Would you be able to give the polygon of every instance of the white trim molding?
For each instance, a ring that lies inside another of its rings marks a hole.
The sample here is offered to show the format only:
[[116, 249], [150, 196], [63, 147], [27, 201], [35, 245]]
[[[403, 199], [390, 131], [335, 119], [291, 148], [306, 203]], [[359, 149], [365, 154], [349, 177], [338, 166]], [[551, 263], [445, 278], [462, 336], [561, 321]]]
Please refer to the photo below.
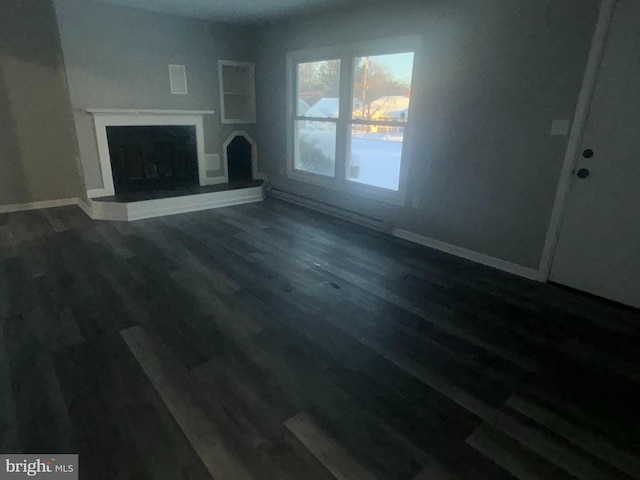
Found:
[[87, 197], [91, 199], [92, 198], [97, 198], [101, 197], [108, 196], [105, 189], [103, 188], [99, 188], [97, 189], [91, 189], [87, 190]]
[[197, 211], [262, 201], [265, 197], [265, 183], [260, 186], [248, 188], [206, 193], [125, 203], [105, 201], [90, 201], [87, 209], [83, 208], [91, 218], [96, 220], [129, 221]]
[[22, 211], [35, 210], [59, 207], [73, 205], [77, 205], [79, 201], [78, 198], [68, 198], [66, 199], [49, 200], [45, 201], [31, 202], [19, 204], [0, 205], [0, 214], [17, 212]]
[[199, 184], [202, 186], [225, 182], [222, 177], [207, 178], [204, 137], [203, 116], [212, 113], [212, 111], [149, 110], [107, 109], [92, 108], [85, 110], [93, 115], [104, 191], [106, 196], [114, 195], [115, 191], [107, 135], [107, 126], [140, 126], [159, 125], [172, 126], [177, 125], [194, 126], [196, 131], [197, 156], [198, 160]]
[[177, 110], [155, 109], [124, 109], [102, 108], [87, 108], [82, 111], [93, 114], [112, 115], [168, 115], [172, 116], [179, 115], [209, 115], [217, 113], [213, 110]]
[[90, 200], [87, 202], [80, 198], [77, 199], [77, 204], [82, 211], [89, 217], [91, 218], [91, 208], [89, 204]]
[[593, 36], [582, 85], [580, 91], [560, 177], [539, 268], [539, 273], [542, 281], [547, 281], [551, 271], [553, 258], [559, 237], [576, 161], [586, 124], [600, 66], [604, 52], [608, 32], [617, 0], [603, 0], [600, 7], [599, 16]]
[[409, 241], [453, 255], [509, 273], [531, 280], [541, 281], [540, 271], [520, 265], [471, 250], [444, 242], [408, 231], [402, 229], [394, 228], [392, 231], [392, 235]]
[[234, 131], [225, 141], [222, 148], [223, 154], [224, 183], [228, 183], [229, 179], [228, 171], [229, 171], [227, 148], [233, 140], [238, 136], [244, 137], [249, 142], [251, 146], [252, 177], [254, 179], [258, 179], [257, 150], [257, 144], [249, 135], [246, 131]]

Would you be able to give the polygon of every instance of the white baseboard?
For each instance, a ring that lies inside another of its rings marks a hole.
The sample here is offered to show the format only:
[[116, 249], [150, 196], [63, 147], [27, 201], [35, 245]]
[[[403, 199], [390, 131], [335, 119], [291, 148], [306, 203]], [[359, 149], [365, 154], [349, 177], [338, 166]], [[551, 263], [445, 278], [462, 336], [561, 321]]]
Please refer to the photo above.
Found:
[[461, 247], [450, 244], [418, 234], [401, 229], [395, 228], [392, 231], [392, 235], [412, 242], [472, 261], [528, 279], [538, 281], [544, 281], [541, 276], [539, 270], [526, 267]]
[[97, 198], [107, 196], [109, 196], [104, 188], [100, 188], [98, 189], [93, 189], [87, 190], [87, 194], [88, 198]]
[[[85, 203], [82, 199], [78, 198], [77, 201], [77, 205], [82, 209], [85, 214], [91, 218], [91, 206], [87, 203]], [[91, 200], [88, 201], [91, 202]]]
[[26, 203], [20, 204], [4, 205], [0, 206], [0, 213], [9, 213], [21, 211], [44, 209], [78, 204], [78, 198], [68, 198], [66, 199], [61, 199]]

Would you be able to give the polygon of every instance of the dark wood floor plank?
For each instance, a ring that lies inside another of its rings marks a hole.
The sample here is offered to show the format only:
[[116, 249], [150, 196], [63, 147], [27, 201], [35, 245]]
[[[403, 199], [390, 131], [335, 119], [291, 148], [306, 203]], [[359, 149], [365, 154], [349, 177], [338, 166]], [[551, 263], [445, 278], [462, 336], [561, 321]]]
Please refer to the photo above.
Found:
[[[603, 415], [590, 411], [591, 409], [578, 399], [571, 398], [558, 393], [549, 388], [542, 388], [527, 386], [514, 394], [555, 414], [569, 422], [580, 426], [592, 433], [609, 439], [618, 449], [630, 452], [635, 458], [640, 458], [640, 441], [638, 433], [639, 424], [635, 415], [627, 415], [623, 422], [618, 413], [614, 415]], [[611, 412], [619, 407], [609, 409]]]
[[113, 381], [103, 384], [104, 393], [112, 400], [112, 408], [120, 412], [122, 417], [121, 426], [131, 437], [147, 470], [152, 478], [184, 478], [206, 480], [211, 480], [211, 476], [183, 433], [176, 421], [149, 380], [138, 362], [122, 340], [122, 348], [112, 353], [109, 363], [109, 374]]
[[440, 466], [436, 465], [430, 465], [417, 475], [413, 480], [458, 480], [461, 478], [450, 472], [443, 470]]
[[522, 423], [507, 413], [494, 407], [466, 392], [440, 375], [423, 366], [419, 366], [413, 361], [397, 354], [384, 354], [385, 357], [403, 369], [420, 379], [425, 383], [469, 411], [475, 414], [494, 428], [503, 432], [534, 451], [572, 473], [577, 472], [578, 478], [610, 478], [611, 472], [601, 472], [598, 467], [590, 459], [570, 451], [555, 439], [545, 435], [537, 429]]
[[254, 478], [238, 458], [235, 458], [219, 432], [199, 405], [195, 403], [193, 397], [196, 392], [186, 368], [172, 359], [171, 355], [158, 338], [142, 327], [133, 327], [122, 332], [122, 336], [171, 412], [212, 476], [214, 478], [222, 480], [250, 480]]
[[578, 425], [573, 424], [556, 414], [519, 396], [515, 395], [508, 399], [507, 405], [561, 436], [595, 456], [607, 462], [633, 477], [640, 477], [640, 458], [623, 451], [614, 445], [601, 435], [589, 431]]
[[[367, 280], [361, 280], [365, 277], [359, 276], [357, 277], [350, 273], [346, 273], [343, 269], [325, 264], [324, 269], [335, 275], [344, 281], [356, 278], [356, 285], [365, 289], [371, 293], [392, 302], [398, 303], [400, 307], [410, 311], [425, 318], [425, 314], [418, 308], [412, 306], [406, 307], [407, 302], [403, 299], [385, 289], [381, 289], [374, 286]], [[440, 328], [444, 327], [448, 327], [447, 331], [472, 341], [486, 348], [489, 342], [487, 342], [471, 332], [460, 328], [452, 324], [446, 318], [442, 318], [436, 323]], [[499, 346], [490, 346], [492, 352], [497, 353], [510, 359], [517, 358], [520, 356], [512, 350], [510, 351]], [[270, 252], [281, 250], [284, 252], [281, 248], [274, 245]], [[306, 261], [310, 266], [314, 257], [302, 259]], [[528, 360], [523, 362], [529, 369], [532, 362]], [[289, 249], [286, 251], [289, 257], [296, 254]], [[259, 244], [264, 243], [260, 237], [255, 241]], [[444, 310], [443, 315], [449, 314]], [[260, 235], [264, 236], [264, 231]], [[339, 275], [342, 271], [343, 276]], [[361, 285], [364, 281], [365, 285]]]
[[523, 357], [520, 354], [488, 341], [481, 337], [458, 326], [445, 317], [440, 317], [436, 320], [428, 313], [421, 308], [417, 307], [407, 300], [377, 286], [362, 277], [356, 277], [351, 274], [333, 266], [325, 266], [324, 268], [329, 272], [370, 292], [394, 304], [403, 309], [421, 317], [426, 321], [434, 323], [439, 328], [446, 332], [460, 337], [472, 343], [500, 356], [524, 369], [535, 371], [536, 365], [532, 359]]
[[[31, 331], [23, 316], [17, 315], [5, 320], [3, 332], [8, 355], [8, 364], [10, 369], [11, 387], [9, 391], [13, 392], [16, 416], [19, 428], [20, 447], [25, 451], [33, 451], [34, 447], [41, 446], [46, 451], [54, 451], [68, 443], [69, 433], [63, 414], [60, 410], [59, 392], [52, 380], [52, 370], [51, 359]], [[48, 425], [48, 429], [43, 429], [41, 425]], [[56, 443], [63, 442], [62, 446]]]
[[[289, 431], [282, 426], [287, 416], [280, 402], [279, 392], [266, 382], [263, 375], [257, 375], [253, 372], [248, 373], [252, 381], [247, 381], [247, 373], [235, 362], [227, 363], [224, 358], [219, 357], [215, 361], [209, 362], [194, 369], [195, 375], [207, 389], [212, 389], [223, 402], [233, 408], [235, 417], [250, 422], [260, 433], [254, 435], [254, 440], [245, 438], [260, 452], [262, 468], [266, 468], [278, 479], [316, 478], [321, 479], [333, 478], [324, 468]], [[227, 355], [227, 360], [231, 357]]]
[[[361, 407], [356, 409], [356, 405], [369, 406], [376, 398], [380, 398], [386, 394], [378, 388], [373, 386], [362, 390], [361, 396], [351, 394], [340, 387], [339, 382], [343, 386], [351, 382], [353, 378], [343, 378], [341, 382], [338, 377], [345, 377], [332, 366], [330, 373], [331, 358], [318, 359], [314, 360], [306, 358], [316, 347], [308, 345], [301, 350], [296, 350], [296, 356], [292, 358], [294, 352], [290, 351], [292, 345], [291, 341], [278, 340], [282, 337], [276, 333], [264, 337], [263, 347], [273, 351], [267, 364], [278, 357], [278, 352], [287, 352], [289, 359], [288, 363], [271, 369], [277, 376], [283, 390], [297, 392], [294, 403], [301, 407], [310, 406], [326, 418], [333, 418], [346, 408], [346, 401], [353, 404], [348, 414], [349, 421], [344, 424], [353, 424], [353, 420], [358, 417], [363, 417], [358, 423], [343, 432], [348, 436], [358, 438], [353, 432], [366, 431], [366, 425], [371, 424], [371, 420], [376, 418], [375, 423], [378, 429], [383, 428], [385, 432], [384, 437], [391, 439], [395, 445], [400, 445], [409, 455], [403, 461], [406, 465], [410, 465], [409, 458], [417, 459], [424, 455], [416, 446], [405, 440], [390, 427], [383, 427], [384, 423], [379, 416], [384, 414], [382, 410], [374, 412], [368, 408], [364, 409], [370, 412], [365, 414]], [[440, 454], [447, 454], [443, 451], [449, 443], [442, 443], [442, 435], [452, 435], [455, 423], [449, 419], [439, 427], [435, 429], [435, 424], [424, 424], [422, 420], [417, 423], [415, 417], [412, 423], [416, 431], [423, 433], [428, 432], [431, 441], [430, 446], [440, 444], [444, 447], [439, 449]], [[371, 451], [376, 450], [369, 444], [371, 437], [366, 440], [362, 438], [362, 448], [366, 448], [367, 452], [362, 459], [366, 464], [367, 460], [375, 462], [375, 458], [385, 458], [386, 463], [390, 463], [393, 447], [386, 452], [386, 457], [371, 455]], [[418, 404], [412, 405], [406, 404], [394, 406], [400, 411], [407, 411], [409, 417], [411, 411], [418, 415], [416, 408]], [[424, 405], [425, 419], [430, 418], [428, 404], [431, 408], [437, 405], [426, 401]], [[460, 438], [462, 443], [474, 426], [464, 430]], [[460, 416], [460, 412], [455, 413], [449, 409], [449, 414], [454, 415], [457, 420]], [[394, 422], [398, 428], [403, 429], [407, 426]], [[493, 472], [488, 478], [501, 478]], [[250, 350], [254, 352], [262, 349], [257, 346]], [[382, 477], [386, 479], [389, 475], [388, 470]], [[417, 440], [420, 445], [424, 444], [422, 438]], [[264, 360], [255, 360], [259, 364], [264, 364]], [[361, 447], [353, 445], [356, 452]], [[289, 376], [281, 376], [285, 372], [289, 372]], [[416, 393], [414, 388], [408, 392]], [[279, 347], [280, 341], [286, 342]], [[316, 372], [310, 377], [311, 370]], [[450, 406], [454, 406], [453, 402], [449, 402]], [[340, 398], [339, 404], [334, 403]], [[400, 373], [396, 371], [395, 378]], [[349, 399], [350, 394], [355, 398]], [[340, 410], [336, 411], [337, 404]], [[311, 362], [309, 366], [304, 365]], [[372, 395], [367, 398], [367, 394]], [[338, 393], [343, 390], [342, 394]]]
[[312, 418], [308, 414], [301, 413], [288, 419], [285, 423], [287, 427], [319, 460], [333, 475], [338, 480], [376, 480], [376, 478], [359, 464], [325, 432], [315, 424]]
[[17, 407], [15, 401], [15, 395], [11, 381], [10, 354], [7, 343], [7, 338], [4, 332], [5, 326], [5, 321], [0, 321], [0, 450], [7, 452], [16, 452], [21, 451], [21, 445], [19, 437], [19, 429], [17, 411]]
[[[112, 382], [107, 369], [108, 361], [98, 343], [104, 341], [112, 344], [113, 340], [105, 336], [77, 347], [73, 347], [55, 354], [55, 367], [74, 430], [75, 453], [80, 454], [82, 478], [110, 479], [114, 478], [131, 479], [151, 479], [131, 436], [123, 430], [122, 415], [112, 408], [115, 399], [106, 397], [101, 387], [103, 382]], [[37, 447], [24, 451], [41, 451]], [[58, 451], [55, 446], [53, 452]]]
[[510, 438], [486, 425], [482, 425], [466, 440], [470, 445], [521, 480], [575, 480], [576, 478], [523, 447], [518, 442], [513, 442]]

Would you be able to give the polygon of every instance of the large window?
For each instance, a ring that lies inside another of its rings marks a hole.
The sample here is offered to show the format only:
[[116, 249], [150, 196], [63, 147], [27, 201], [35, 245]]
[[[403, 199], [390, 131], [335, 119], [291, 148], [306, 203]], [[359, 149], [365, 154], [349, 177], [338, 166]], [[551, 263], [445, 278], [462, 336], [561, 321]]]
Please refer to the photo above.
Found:
[[403, 154], [410, 117], [414, 54], [419, 39], [411, 37], [373, 43], [339, 47], [314, 51], [296, 52], [288, 54], [289, 82], [289, 140], [290, 146], [289, 175], [300, 180], [395, 200], [402, 200], [408, 160]]

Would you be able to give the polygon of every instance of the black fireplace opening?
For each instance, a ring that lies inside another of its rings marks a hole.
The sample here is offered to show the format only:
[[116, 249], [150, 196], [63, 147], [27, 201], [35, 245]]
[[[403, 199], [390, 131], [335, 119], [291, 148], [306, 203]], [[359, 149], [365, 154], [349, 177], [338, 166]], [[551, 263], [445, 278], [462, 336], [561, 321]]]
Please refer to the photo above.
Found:
[[115, 190], [115, 194], [156, 190], [168, 190], [198, 185], [198, 164], [195, 126], [107, 126], [107, 136]]
[[227, 147], [227, 156], [228, 166], [229, 182], [234, 182], [252, 180], [252, 145], [243, 135], [236, 135]]

